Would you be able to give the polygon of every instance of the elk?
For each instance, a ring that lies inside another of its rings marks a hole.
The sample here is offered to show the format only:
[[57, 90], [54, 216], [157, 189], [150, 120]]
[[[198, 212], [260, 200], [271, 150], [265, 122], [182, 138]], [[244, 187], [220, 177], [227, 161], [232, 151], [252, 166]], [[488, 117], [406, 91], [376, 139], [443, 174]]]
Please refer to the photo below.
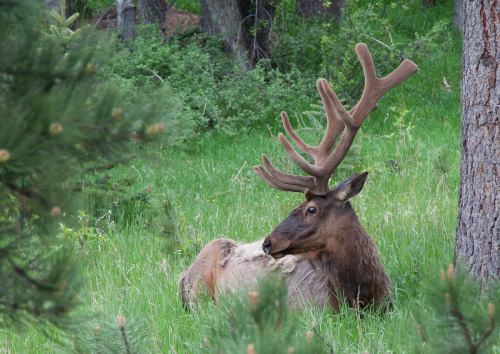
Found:
[[378, 307], [390, 293], [390, 281], [382, 266], [376, 246], [361, 225], [349, 201], [361, 191], [368, 176], [367, 172], [354, 175], [330, 189], [328, 180], [346, 155], [359, 129], [380, 98], [390, 89], [405, 80], [418, 69], [412, 61], [406, 59], [390, 74], [382, 78], [377, 77], [371, 55], [366, 44], [359, 43], [355, 49], [364, 73], [365, 81], [363, 92], [359, 102], [348, 112], [324, 79], [319, 79], [316, 85], [321, 98], [327, 121], [326, 131], [319, 145], [311, 146], [305, 143], [293, 129], [286, 113], [282, 111], [281, 118], [285, 131], [301, 151], [312, 158], [312, 163], [302, 157], [282, 133], [278, 137], [289, 156], [308, 176], [294, 175], [278, 171], [266, 156], [262, 155], [262, 165], [254, 167], [254, 171], [271, 187], [279, 190], [304, 193], [306, 200], [300, 205], [263, 240], [248, 244], [241, 244], [229, 239], [215, 239], [203, 248], [192, 265], [181, 274], [179, 286], [183, 303], [187, 308], [193, 303], [197, 294], [203, 290], [215, 300], [222, 293], [240, 288], [254, 289], [258, 278], [276, 269], [288, 278], [288, 303], [292, 308], [311, 303], [321, 306], [330, 305], [338, 311], [340, 301], [345, 301], [349, 306], [361, 308], [371, 304]]

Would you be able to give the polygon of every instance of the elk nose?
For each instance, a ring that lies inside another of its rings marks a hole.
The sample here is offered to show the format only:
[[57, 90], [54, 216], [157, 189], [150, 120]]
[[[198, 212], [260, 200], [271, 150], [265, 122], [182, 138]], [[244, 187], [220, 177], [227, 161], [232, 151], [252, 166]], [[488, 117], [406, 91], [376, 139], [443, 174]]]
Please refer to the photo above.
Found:
[[265, 254], [268, 255], [270, 254], [271, 246], [271, 242], [268, 236], [264, 241], [262, 245], [262, 248]]

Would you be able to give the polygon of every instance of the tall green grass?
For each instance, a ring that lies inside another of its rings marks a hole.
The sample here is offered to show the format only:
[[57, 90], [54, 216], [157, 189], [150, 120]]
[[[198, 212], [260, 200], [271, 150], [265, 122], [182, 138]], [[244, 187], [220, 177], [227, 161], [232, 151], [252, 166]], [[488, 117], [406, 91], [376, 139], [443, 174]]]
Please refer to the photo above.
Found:
[[[54, 333], [64, 344], [48, 340], [36, 328], [23, 331], [0, 330], [0, 353], [34, 353], [76, 350], [79, 340], [92, 341], [98, 324], [101, 329], [106, 323], [113, 328], [105, 341], [120, 341], [115, 319], [116, 315], [124, 315], [131, 327], [137, 326], [138, 352], [193, 353], [210, 351], [203, 345], [215, 318], [222, 315], [216, 305], [207, 302], [195, 312], [186, 312], [182, 307], [177, 288], [178, 274], [194, 260], [196, 253], [210, 240], [223, 236], [246, 242], [262, 239], [303, 199], [302, 195], [271, 190], [253, 173], [252, 166], [258, 164], [260, 154], [265, 151], [277, 165], [292, 168], [276, 138], [277, 131], [263, 130], [240, 136], [206, 135], [182, 150], [153, 147], [143, 153], [150, 158], [137, 160], [102, 174], [112, 181], [130, 180], [127, 194], [148, 193], [147, 203], [129, 203], [121, 208], [106, 207], [86, 212], [99, 212], [94, 236], [80, 246], [81, 264], [85, 287], [80, 297], [81, 305], [75, 313], [75, 321], [90, 328], [75, 332], [70, 340]], [[384, 316], [367, 314], [362, 318], [354, 311], [346, 309], [336, 316], [328, 309], [308, 309], [297, 315], [298, 333], [309, 331], [313, 320], [325, 343], [336, 352], [413, 352], [423, 350], [418, 340], [414, 315], [419, 306], [424, 285], [438, 276], [440, 267], [452, 261], [457, 210], [457, 194], [459, 183], [459, 80], [460, 54], [458, 46], [451, 52], [433, 58], [432, 62], [422, 62], [418, 73], [384, 97], [355, 140], [358, 151], [332, 179], [337, 182], [354, 172], [370, 171], [369, 179], [363, 191], [353, 202], [361, 221], [378, 246], [383, 263], [393, 283], [394, 309]], [[304, 118], [303, 132], [318, 129]], [[84, 190], [84, 199], [92, 206], [92, 192]], [[443, 76], [451, 84], [451, 92], [442, 87]], [[166, 228], [172, 216], [174, 223]]]

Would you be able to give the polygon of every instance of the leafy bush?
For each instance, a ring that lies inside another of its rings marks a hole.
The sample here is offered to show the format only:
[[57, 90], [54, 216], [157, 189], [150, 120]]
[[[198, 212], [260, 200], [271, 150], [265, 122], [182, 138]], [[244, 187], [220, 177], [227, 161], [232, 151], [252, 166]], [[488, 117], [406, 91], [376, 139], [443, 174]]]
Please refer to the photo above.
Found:
[[321, 51], [322, 55], [321, 74], [333, 82], [340, 99], [344, 99], [351, 108], [358, 101], [362, 91], [364, 82], [364, 74], [354, 49], [357, 43], [364, 42], [368, 44], [379, 76], [383, 76], [395, 69], [403, 58], [397, 47], [392, 42], [391, 33], [393, 29], [388, 21], [374, 12], [373, 7], [364, 8], [346, 11], [344, 24], [334, 35], [324, 35], [321, 39]]
[[139, 90], [161, 84], [170, 86], [181, 104], [183, 117], [192, 117], [196, 124], [196, 131], [201, 132], [214, 128], [219, 129], [228, 134], [235, 134], [250, 128], [273, 126], [279, 121], [279, 111], [286, 109], [292, 112], [299, 112], [308, 107], [311, 95], [316, 95], [314, 87], [314, 79], [305, 79], [297, 69], [284, 74], [276, 70], [266, 70], [263, 65], [246, 73], [237, 68], [220, 50], [220, 42], [207, 39], [203, 36], [198, 36], [188, 43], [174, 41], [168, 45], [164, 45], [156, 30], [144, 25], [140, 31], [139, 38], [135, 41], [132, 53], [126, 48], [117, 56], [112, 71], [118, 76], [127, 79]]
[[428, 32], [421, 34], [417, 32], [415, 35], [415, 39], [411, 44], [406, 51], [407, 55], [421, 60], [432, 57], [432, 55], [449, 53], [455, 43], [453, 39], [452, 33], [449, 28], [449, 23], [445, 20], [441, 20], [436, 22]]

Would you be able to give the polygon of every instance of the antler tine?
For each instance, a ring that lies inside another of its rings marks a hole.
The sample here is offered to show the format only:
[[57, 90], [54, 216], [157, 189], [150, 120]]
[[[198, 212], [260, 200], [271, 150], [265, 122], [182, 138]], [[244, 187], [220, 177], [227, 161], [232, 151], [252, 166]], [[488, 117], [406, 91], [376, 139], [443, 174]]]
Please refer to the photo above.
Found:
[[343, 129], [345, 126], [352, 127], [357, 127], [350, 113], [345, 108], [329, 85], [327, 81], [323, 80], [321, 84], [322, 85], [322, 89], [324, 93], [327, 97], [330, 103], [332, 111], [335, 113], [335, 117], [341, 120]]
[[360, 100], [353, 109], [351, 114], [353, 122], [359, 127], [368, 115], [376, 106], [377, 101], [390, 89], [407, 79], [410, 75], [417, 71], [418, 67], [411, 61], [406, 59], [391, 73], [385, 77], [380, 79], [377, 76], [371, 55], [367, 46], [363, 42], [356, 45], [355, 51], [362, 66], [365, 77], [365, 83], [363, 92]]
[[382, 87], [384, 87], [384, 93], [391, 88], [396, 86], [400, 83], [404, 81], [411, 75], [418, 70], [417, 65], [409, 59], [405, 59], [398, 67], [398, 68], [383, 78], [379, 80]]
[[276, 189], [285, 191], [300, 192], [304, 192], [308, 189], [302, 186], [286, 184], [272, 176], [272, 175], [261, 166], [254, 166], [254, 170], [268, 185]]
[[300, 138], [292, 127], [289, 120], [288, 116], [286, 112], [282, 111], [280, 115], [282, 120], [283, 127], [290, 137], [302, 151], [310, 155], [314, 156], [315, 150], [314, 148], [307, 144]]
[[297, 164], [303, 171], [313, 176], [317, 176], [321, 175], [321, 171], [319, 170], [317, 166], [312, 164], [307, 161], [299, 154], [297, 152], [283, 134], [279, 133], [278, 137], [283, 145], [288, 154]]
[[287, 174], [279, 171], [272, 165], [267, 156], [263, 154], [262, 159], [264, 166], [266, 170], [270, 175], [286, 184], [294, 185], [304, 187], [311, 190], [314, 188], [314, 178], [310, 176], [303, 176]]
[[329, 96], [325, 89], [325, 85], [331, 91], [325, 79], [318, 79], [316, 83], [317, 89], [320, 95], [327, 120], [327, 125], [325, 133], [317, 149], [324, 153], [323, 159], [327, 157], [330, 153], [336, 141], [342, 132], [344, 128], [344, 123], [337, 118], [336, 110], [328, 96]]
[[[316, 85], [322, 101], [327, 120], [327, 126], [323, 137], [319, 145], [314, 147], [307, 144], [299, 137], [292, 127], [286, 112], [281, 112], [281, 116], [284, 128], [290, 137], [302, 151], [310, 155], [314, 159], [315, 165], [310, 164], [300, 155], [296, 151], [284, 135], [280, 134], [279, 138], [290, 156], [305, 172], [317, 177], [324, 177], [325, 171], [321, 168], [329, 155], [336, 141], [344, 129], [344, 117], [339, 117], [339, 113], [346, 114], [345, 110], [342, 105], [328, 85], [326, 79], [318, 79]], [[335, 96], [333, 102], [330, 96], [331, 95]]]
[[368, 48], [363, 42], [356, 45], [356, 51], [364, 72], [365, 78], [365, 83], [363, 92], [359, 101], [348, 114], [343, 106], [325, 81], [325, 90], [339, 113], [339, 117], [344, 121], [346, 128], [341, 140], [333, 152], [328, 158], [325, 168], [326, 170], [333, 171], [342, 161], [351, 145], [358, 130], [368, 115], [376, 106], [378, 100], [390, 89], [405, 80], [419, 68], [412, 61], [405, 59], [392, 73], [381, 79], [377, 77], [372, 58]]

